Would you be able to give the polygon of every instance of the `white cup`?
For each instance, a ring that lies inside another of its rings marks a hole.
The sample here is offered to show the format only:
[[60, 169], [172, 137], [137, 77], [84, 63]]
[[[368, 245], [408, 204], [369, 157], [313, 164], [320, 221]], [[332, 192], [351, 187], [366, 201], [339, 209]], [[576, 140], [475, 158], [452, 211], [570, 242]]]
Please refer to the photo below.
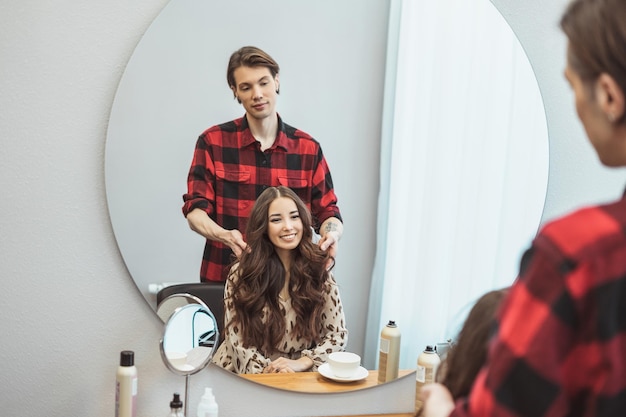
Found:
[[349, 378], [355, 375], [359, 368], [361, 359], [359, 355], [349, 352], [333, 352], [328, 357], [327, 363], [328, 363], [331, 373], [337, 377], [342, 378]]
[[166, 354], [168, 360], [171, 365], [178, 369], [183, 370], [187, 362], [187, 355], [186, 353], [171, 351], [166, 352]]

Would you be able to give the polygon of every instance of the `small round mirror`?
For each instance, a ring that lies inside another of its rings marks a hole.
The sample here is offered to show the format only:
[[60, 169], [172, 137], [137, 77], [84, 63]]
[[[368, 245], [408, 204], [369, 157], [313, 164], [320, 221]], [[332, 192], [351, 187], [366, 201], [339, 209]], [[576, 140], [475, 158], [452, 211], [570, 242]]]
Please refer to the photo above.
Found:
[[167, 368], [179, 375], [190, 375], [198, 372], [207, 366], [219, 341], [219, 333], [216, 319], [211, 311], [204, 302], [197, 297], [186, 294], [173, 294], [162, 300], [157, 309], [157, 314], [165, 322], [163, 336], [160, 342], [160, 350], [162, 358]]

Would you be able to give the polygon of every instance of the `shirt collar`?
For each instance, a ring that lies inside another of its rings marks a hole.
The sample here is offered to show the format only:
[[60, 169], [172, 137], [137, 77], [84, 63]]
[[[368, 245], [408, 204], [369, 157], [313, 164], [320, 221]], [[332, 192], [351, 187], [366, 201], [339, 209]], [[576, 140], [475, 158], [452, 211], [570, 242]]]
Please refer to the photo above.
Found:
[[[277, 136], [273, 144], [269, 149], [281, 148], [286, 151], [288, 149], [287, 145], [288, 145], [287, 141], [288, 139], [285, 130], [285, 125], [282, 119], [277, 112], [278, 122], [278, 127]], [[257, 143], [250, 130], [248, 125], [247, 116], [244, 114], [241, 127], [243, 132], [242, 139], [242, 145], [246, 147], [251, 145]]]

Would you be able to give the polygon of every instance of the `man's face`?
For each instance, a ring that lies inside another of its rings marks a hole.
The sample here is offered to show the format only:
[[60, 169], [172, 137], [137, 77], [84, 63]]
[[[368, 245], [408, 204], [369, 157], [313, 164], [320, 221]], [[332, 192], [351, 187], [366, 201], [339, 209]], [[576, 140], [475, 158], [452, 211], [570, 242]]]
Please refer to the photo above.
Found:
[[242, 104], [248, 116], [257, 119], [262, 119], [275, 116], [275, 109], [277, 92], [279, 85], [278, 75], [273, 78], [269, 69], [265, 67], [251, 67], [243, 66], [236, 69], [233, 74], [235, 82], [235, 86], [231, 87], [235, 95]]
[[587, 134], [588, 139], [596, 151], [601, 162], [608, 166], [618, 166], [624, 163], [620, 160], [615, 159], [622, 155], [615, 147], [616, 141], [612, 140], [612, 130], [606, 114], [601, 109], [598, 99], [598, 85], [597, 81], [585, 83], [571, 65], [569, 53], [566, 67], [564, 74], [574, 93], [575, 99], [575, 105], [578, 116]]

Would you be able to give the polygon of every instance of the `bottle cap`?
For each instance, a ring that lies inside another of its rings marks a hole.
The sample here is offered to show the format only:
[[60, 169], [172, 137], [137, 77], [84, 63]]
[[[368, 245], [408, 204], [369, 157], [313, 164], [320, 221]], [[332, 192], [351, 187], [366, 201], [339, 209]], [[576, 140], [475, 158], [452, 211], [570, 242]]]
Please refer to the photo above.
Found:
[[120, 353], [120, 366], [134, 366], [134, 352], [129, 350], [125, 350]]
[[424, 351], [424, 352], [431, 353], [436, 352], [436, 348], [435, 348], [431, 345], [427, 345], [425, 350]]
[[180, 399], [180, 394], [178, 393], [174, 393], [173, 395], [173, 399], [170, 403], [170, 408], [181, 408], [183, 407], [183, 403]]
[[203, 399], [210, 399], [208, 400], [214, 399], [214, 396], [212, 392], [212, 388], [208, 387], [205, 387], [205, 392], [202, 398]]
[[389, 321], [387, 325], [389, 327], [397, 327], [396, 323], [394, 322], [396, 321], [390, 320]]

